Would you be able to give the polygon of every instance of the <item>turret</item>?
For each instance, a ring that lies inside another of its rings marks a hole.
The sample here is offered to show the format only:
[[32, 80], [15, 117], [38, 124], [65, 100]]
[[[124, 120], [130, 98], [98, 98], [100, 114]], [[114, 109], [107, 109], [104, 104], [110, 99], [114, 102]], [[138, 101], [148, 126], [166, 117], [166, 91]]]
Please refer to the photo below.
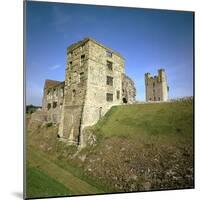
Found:
[[145, 73], [145, 85], [148, 85], [148, 80], [151, 76], [150, 73]]
[[158, 76], [159, 82], [166, 82], [167, 81], [166, 78], [166, 74], [164, 69], [159, 69], [158, 72]]

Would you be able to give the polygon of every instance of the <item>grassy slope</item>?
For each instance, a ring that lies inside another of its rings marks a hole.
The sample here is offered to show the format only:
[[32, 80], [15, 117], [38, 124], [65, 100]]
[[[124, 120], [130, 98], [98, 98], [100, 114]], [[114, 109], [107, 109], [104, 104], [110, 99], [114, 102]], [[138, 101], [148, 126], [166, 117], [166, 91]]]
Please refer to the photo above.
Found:
[[27, 193], [27, 197], [32, 198], [42, 197], [57, 196], [69, 195], [71, 193], [69, 189], [67, 188], [62, 184], [57, 181], [53, 178], [49, 176], [45, 173], [36, 167], [30, 167], [30, 165], [27, 169], [27, 181], [28, 179], [27, 185], [27, 189], [28, 189]]
[[[113, 107], [96, 125], [91, 128], [97, 137], [99, 143], [94, 147], [88, 147], [80, 152], [77, 156], [73, 156], [76, 150], [57, 140], [56, 135], [57, 127], [43, 127], [37, 124], [30, 126], [28, 141], [29, 145], [37, 148], [41, 161], [43, 156], [54, 167], [48, 171], [48, 174], [71, 190], [79, 189], [72, 194], [81, 194], [79, 190], [85, 182], [90, 185], [92, 189], [88, 193], [93, 193], [127, 191], [136, 191], [164, 189], [185, 188], [193, 188], [193, 110], [192, 101], [179, 102], [156, 104], [141, 104]], [[76, 177], [84, 182], [79, 181], [79, 186], [77, 187], [72, 183], [62, 180], [62, 175], [66, 172]], [[58, 169], [58, 174], [52, 173], [53, 168]], [[47, 171], [45, 168], [46, 164], [39, 163], [45, 167], [39, 168]], [[84, 162], [79, 157], [85, 157]]]
[[114, 107], [92, 128], [98, 139], [98, 144], [92, 151], [88, 149], [90, 158], [84, 164], [92, 169], [88, 174], [93, 176], [105, 178], [107, 182], [114, 186], [117, 191], [140, 191], [152, 189], [154, 190], [161, 189], [189, 188], [193, 187], [193, 106], [192, 101], [185, 101], [181, 102], [166, 103], [154, 104], [140, 104]]
[[[59, 142], [56, 135], [57, 131], [57, 127], [52, 125], [50, 127], [49, 125], [43, 126], [37, 122], [31, 123], [28, 115], [28, 128], [27, 135], [28, 133], [27, 144], [27, 159], [29, 166], [27, 173], [28, 175], [30, 167], [36, 169], [40, 170], [41, 173], [45, 173], [48, 177], [54, 179], [58, 183], [66, 188], [66, 192], [61, 194], [69, 195], [92, 194], [103, 193], [107, 190], [102, 185], [97, 183], [92, 179], [84, 175], [84, 170], [77, 166], [73, 166], [67, 161], [63, 155], [69, 154], [72, 155], [76, 152], [76, 148], [70, 146], [66, 146], [63, 142]], [[38, 187], [34, 187], [38, 184], [34, 182], [37, 178], [33, 177], [38, 175], [35, 173], [31, 173], [27, 178], [27, 182], [33, 181], [32, 186], [30, 183], [28, 186], [28, 190], [31, 192], [28, 192], [29, 197], [38, 196], [39, 193], [42, 196], [54, 196], [58, 195], [59, 190], [57, 191], [53, 189], [51, 193], [47, 194], [45, 189], [42, 194], [42, 190]], [[57, 188], [56, 182], [54, 187]]]
[[69, 194], [94, 194], [100, 192], [98, 193], [102, 192], [89, 184], [83, 181], [66, 170], [60, 167], [54, 163], [51, 159], [46, 157], [47, 155], [44, 153], [32, 147], [29, 147], [28, 151], [29, 153], [28, 155], [30, 164], [33, 166], [37, 166], [40, 170], [46, 171], [44, 172], [51, 177], [54, 177], [56, 180], [57, 181], [69, 189], [72, 192]]
[[131, 138], [135, 136], [140, 137], [140, 135], [143, 137], [152, 137], [150, 136], [162, 137], [170, 140], [176, 138], [180, 140], [184, 140], [185, 143], [192, 139], [193, 127], [193, 110], [191, 101], [184, 101], [182, 102], [165, 103], [155, 104], [142, 104], [122, 106], [113, 107], [99, 123], [95, 126], [95, 130], [99, 132], [104, 138], [108, 138], [113, 136], [126, 137]]

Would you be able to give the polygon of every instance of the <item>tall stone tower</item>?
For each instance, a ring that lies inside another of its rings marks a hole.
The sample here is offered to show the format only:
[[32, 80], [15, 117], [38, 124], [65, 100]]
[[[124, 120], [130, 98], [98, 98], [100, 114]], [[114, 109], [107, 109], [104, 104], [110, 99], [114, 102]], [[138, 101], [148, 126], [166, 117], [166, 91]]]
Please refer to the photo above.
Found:
[[[69, 46], [67, 50], [67, 63], [64, 94], [64, 98], [58, 135], [69, 143], [84, 145], [84, 138], [82, 132], [83, 128], [94, 124], [109, 110], [111, 106], [122, 104], [125, 97], [123, 93], [122, 83], [124, 75], [124, 60], [120, 54], [90, 38], [87, 38]], [[127, 101], [134, 101], [135, 95], [134, 93], [131, 100], [127, 99]], [[131, 89], [135, 92], [135, 88]]]
[[159, 69], [158, 71], [158, 75], [153, 77], [149, 74], [151, 73], [145, 73], [145, 81], [146, 97], [146, 101], [167, 101], [168, 99], [168, 94], [169, 88], [167, 82], [166, 74], [164, 69]]

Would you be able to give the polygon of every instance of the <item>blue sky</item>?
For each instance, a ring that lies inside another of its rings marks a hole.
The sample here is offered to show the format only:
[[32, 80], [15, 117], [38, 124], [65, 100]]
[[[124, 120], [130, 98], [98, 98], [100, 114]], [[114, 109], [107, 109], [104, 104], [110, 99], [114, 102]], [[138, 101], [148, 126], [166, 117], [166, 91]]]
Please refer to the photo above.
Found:
[[193, 14], [190, 12], [184, 12], [153, 10], [130, 8], [124, 8], [100, 6], [39, 2], [29, 2], [28, 0], [26, 10], [26, 60], [25, 64], [26, 70], [26, 104], [42, 105], [43, 88], [45, 79], [50, 79], [63, 81], [65, 76], [66, 61], [66, 48], [73, 43], [86, 37], [91, 37], [118, 52], [125, 58], [125, 73], [135, 81], [137, 91], [136, 100], [145, 100], [144, 74], [149, 71], [152, 75], [156, 75], [159, 68], [164, 68], [167, 74], [170, 90], [169, 94], [170, 98], [174, 98], [193, 95]]

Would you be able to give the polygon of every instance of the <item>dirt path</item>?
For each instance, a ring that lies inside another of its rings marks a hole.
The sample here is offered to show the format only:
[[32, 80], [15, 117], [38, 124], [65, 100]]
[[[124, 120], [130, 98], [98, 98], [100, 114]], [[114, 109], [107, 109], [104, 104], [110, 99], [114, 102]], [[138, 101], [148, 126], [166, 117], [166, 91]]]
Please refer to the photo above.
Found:
[[72, 193], [72, 195], [89, 194], [103, 193], [103, 192], [78, 178], [64, 169], [60, 167], [44, 156], [42, 152], [36, 151], [32, 148], [30, 147], [28, 151], [28, 158], [29, 162], [32, 166], [36, 166], [50, 176], [55, 179], [59, 182], [66, 186]]

